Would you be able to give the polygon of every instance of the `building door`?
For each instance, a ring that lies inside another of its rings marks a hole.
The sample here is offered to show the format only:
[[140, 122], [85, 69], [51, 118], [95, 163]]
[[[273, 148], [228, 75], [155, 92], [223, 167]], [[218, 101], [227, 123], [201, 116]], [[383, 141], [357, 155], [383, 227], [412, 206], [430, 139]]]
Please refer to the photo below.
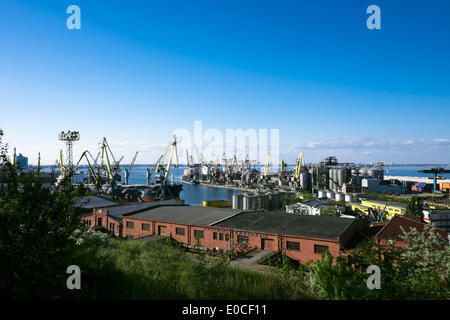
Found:
[[261, 249], [264, 250], [273, 250], [273, 239], [268, 239], [262, 238], [261, 241]]
[[104, 219], [99, 217], [98, 219], [98, 223], [97, 226], [101, 227], [102, 225], [102, 220]]
[[158, 235], [166, 235], [166, 226], [158, 226]]

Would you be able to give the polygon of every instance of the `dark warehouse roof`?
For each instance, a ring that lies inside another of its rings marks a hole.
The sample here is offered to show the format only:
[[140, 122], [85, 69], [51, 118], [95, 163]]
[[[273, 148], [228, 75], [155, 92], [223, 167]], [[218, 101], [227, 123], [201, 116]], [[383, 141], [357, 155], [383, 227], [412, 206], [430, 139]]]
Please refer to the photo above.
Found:
[[147, 202], [127, 204], [109, 208], [107, 208], [109, 215], [115, 217], [119, 218], [123, 216], [136, 214], [143, 211], [147, 211], [153, 208], [160, 206], [183, 206], [183, 203], [178, 200], [160, 200], [162, 201]]
[[344, 218], [328, 216], [317, 216], [290, 214], [274, 212], [246, 212], [215, 224], [215, 226], [250, 231], [257, 231], [278, 234], [310, 237], [337, 240], [342, 233], [346, 231], [355, 220], [350, 218]]
[[128, 216], [132, 218], [145, 219], [166, 222], [179, 223], [197, 225], [205, 225], [207, 226], [212, 225], [218, 222], [231, 217], [240, 213], [241, 211], [231, 209], [223, 208], [189, 206], [188, 206], [159, 206], [146, 211]]
[[86, 196], [75, 198], [75, 204], [73, 204], [77, 207], [81, 207], [86, 209], [103, 208], [107, 208], [121, 205], [120, 202], [115, 201], [104, 196], [90, 195], [91, 196]]

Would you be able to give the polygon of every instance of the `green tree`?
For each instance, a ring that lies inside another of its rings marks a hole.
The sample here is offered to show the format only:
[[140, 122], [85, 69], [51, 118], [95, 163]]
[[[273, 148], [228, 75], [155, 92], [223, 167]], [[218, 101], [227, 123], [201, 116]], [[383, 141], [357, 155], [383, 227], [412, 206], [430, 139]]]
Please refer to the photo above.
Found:
[[[427, 230], [423, 234], [413, 230], [403, 235], [408, 242], [405, 248], [400, 248], [392, 246], [382, 246], [370, 241], [363, 243], [346, 257], [338, 257], [335, 262], [328, 252], [323, 254], [321, 260], [317, 261], [311, 271], [314, 285], [320, 298], [327, 299], [450, 299], [449, 266], [449, 244], [446, 240]], [[373, 264], [380, 268], [381, 280], [381, 288], [370, 290], [367, 286], [367, 280], [370, 275], [366, 269]]]
[[323, 209], [320, 215], [323, 216], [336, 216], [338, 215], [337, 211], [335, 207], [329, 206], [331, 207], [327, 207]]
[[406, 214], [410, 215], [415, 216], [421, 217], [422, 215], [423, 206], [422, 202], [418, 197], [414, 196], [412, 197], [411, 197], [407, 204], [406, 209]]
[[69, 265], [74, 264], [71, 259], [75, 245], [75, 240], [70, 237], [80, 225], [79, 214], [73, 206], [73, 190], [69, 182], [64, 182], [57, 187], [43, 185], [33, 174], [24, 172], [9, 161], [7, 153], [7, 145], [2, 142], [3, 132], [0, 130], [0, 190], [0, 298], [48, 298], [57, 297], [66, 285], [66, 270]]

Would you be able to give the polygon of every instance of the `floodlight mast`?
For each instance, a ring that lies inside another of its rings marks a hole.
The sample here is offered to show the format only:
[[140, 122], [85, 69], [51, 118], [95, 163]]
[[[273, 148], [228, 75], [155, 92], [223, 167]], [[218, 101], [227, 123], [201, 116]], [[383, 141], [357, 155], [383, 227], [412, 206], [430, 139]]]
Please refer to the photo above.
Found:
[[64, 167], [66, 172], [73, 173], [73, 142], [78, 141], [80, 138], [80, 133], [77, 131], [68, 131], [66, 132], [62, 131], [59, 135], [59, 139], [60, 141], [64, 141], [66, 144], [66, 163]]

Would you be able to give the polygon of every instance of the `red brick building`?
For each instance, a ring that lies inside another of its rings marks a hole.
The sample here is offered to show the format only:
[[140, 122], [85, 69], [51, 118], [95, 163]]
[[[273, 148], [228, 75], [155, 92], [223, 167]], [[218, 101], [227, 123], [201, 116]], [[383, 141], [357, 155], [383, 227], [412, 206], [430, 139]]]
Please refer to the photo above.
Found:
[[121, 205], [95, 209], [91, 212], [84, 215], [83, 220], [87, 226], [93, 225], [102, 227], [117, 236], [136, 239], [156, 235], [171, 237], [177, 241], [189, 247], [197, 246], [209, 250], [221, 250], [225, 252], [245, 252], [255, 249], [283, 252], [291, 258], [302, 262], [319, 260], [323, 251], [329, 251], [334, 258], [342, 254], [343, 246], [348, 243], [354, 234], [366, 226], [362, 220], [336, 217], [308, 216], [275, 212], [246, 212], [223, 208], [184, 206], [177, 202], [169, 200], [156, 202]]
[[[393, 245], [401, 247], [405, 246], [406, 242], [401, 237], [403, 234], [402, 227], [407, 233], [413, 228], [422, 233], [425, 225], [423, 223], [404, 217], [400, 216], [396, 216], [388, 222], [375, 236], [375, 240], [380, 244], [387, 245]], [[437, 229], [436, 232], [444, 238], [448, 240], [447, 233], [443, 230]]]

